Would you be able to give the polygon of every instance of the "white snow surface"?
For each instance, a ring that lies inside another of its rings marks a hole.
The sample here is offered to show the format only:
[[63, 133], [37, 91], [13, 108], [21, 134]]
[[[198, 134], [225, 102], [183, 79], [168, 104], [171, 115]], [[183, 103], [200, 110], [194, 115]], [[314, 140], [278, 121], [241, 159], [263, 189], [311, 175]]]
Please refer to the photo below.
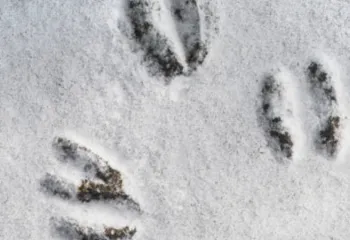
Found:
[[[350, 87], [347, 73], [350, 66], [349, 23], [350, 2], [343, 0], [262, 0], [258, 1], [236, 0], [215, 1], [218, 20], [219, 33], [212, 32], [212, 42], [206, 62], [192, 76], [175, 78], [169, 86], [164, 86], [162, 78], [149, 76], [140, 53], [131, 51], [131, 42], [118, 28], [125, 15], [120, 1], [104, 0], [31, 1], [1, 0], [0, 5], [0, 148], [0, 240], [22, 239], [31, 240], [55, 239], [50, 227], [50, 217], [69, 216], [89, 226], [109, 224], [137, 226], [138, 231], [134, 239], [154, 240], [269, 239], [308, 239], [329, 240], [350, 239], [350, 203], [348, 141], [341, 142], [341, 160], [328, 160], [308, 143], [304, 156], [288, 165], [281, 165], [275, 160], [257, 120], [258, 97], [263, 74], [282, 64], [298, 82], [297, 97], [291, 99], [299, 108], [300, 124], [306, 137], [313, 136], [309, 129], [316, 117], [310, 114], [313, 110], [308, 98], [304, 74], [310, 58], [325, 55], [337, 69], [336, 90], [342, 97], [339, 108], [345, 115], [348, 107]], [[39, 182], [46, 172], [62, 174], [76, 180], [75, 173], [56, 159], [51, 146], [53, 138], [67, 132], [76, 140], [99, 153], [123, 174], [127, 192], [140, 202], [144, 215], [138, 216], [101, 204], [77, 204], [57, 199], [40, 191]], [[348, 126], [342, 133], [345, 140], [350, 134]]]

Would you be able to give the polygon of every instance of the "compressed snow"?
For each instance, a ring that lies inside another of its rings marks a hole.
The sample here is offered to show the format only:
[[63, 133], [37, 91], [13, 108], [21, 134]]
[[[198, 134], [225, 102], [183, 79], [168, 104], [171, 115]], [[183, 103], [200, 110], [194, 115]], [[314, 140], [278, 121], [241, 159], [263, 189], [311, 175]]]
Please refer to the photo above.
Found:
[[[319, 52], [325, 53], [326, 59], [337, 59], [329, 64], [343, 75], [335, 85], [342, 98], [340, 110], [346, 115], [350, 86], [346, 75], [350, 66], [348, 37], [350, 24], [347, 20], [350, 4], [346, 1], [292, 0], [232, 1], [228, 0], [217, 2], [216, 16], [220, 17], [218, 32], [211, 31], [212, 46], [204, 64], [192, 76], [175, 78], [170, 86], [164, 86], [162, 77], [150, 77], [141, 60], [141, 53], [131, 51], [133, 45], [118, 27], [124, 16], [122, 5], [110, 0], [100, 1], [51, 1], [38, 0], [34, 1], [2, 1], [0, 9], [1, 34], [0, 41], [0, 114], [1, 146], [0, 157], [2, 165], [0, 172], [0, 240], [25, 239], [29, 240], [52, 239], [49, 218], [69, 216], [87, 224], [129, 224], [138, 228], [135, 239], [318, 239], [350, 239], [349, 168], [347, 148], [348, 125], [342, 133], [345, 138], [341, 145], [340, 159], [330, 161], [308, 144], [301, 160], [288, 166], [278, 164], [266, 143], [266, 139], [257, 121], [256, 110], [263, 73], [278, 65], [284, 65], [303, 86], [308, 60]], [[125, 190], [140, 201], [144, 214], [139, 216], [99, 204], [83, 205], [59, 200], [40, 191], [39, 181], [47, 172], [60, 173], [61, 164], [55, 157], [51, 144], [54, 137], [67, 130], [71, 130], [73, 134], [93, 143], [87, 146], [101, 154], [106, 150], [108, 160], [125, 175]], [[310, 138], [309, 126], [313, 125], [312, 105], [306, 96], [308, 90], [306, 86], [298, 92], [300, 108], [300, 116], [306, 137]]]

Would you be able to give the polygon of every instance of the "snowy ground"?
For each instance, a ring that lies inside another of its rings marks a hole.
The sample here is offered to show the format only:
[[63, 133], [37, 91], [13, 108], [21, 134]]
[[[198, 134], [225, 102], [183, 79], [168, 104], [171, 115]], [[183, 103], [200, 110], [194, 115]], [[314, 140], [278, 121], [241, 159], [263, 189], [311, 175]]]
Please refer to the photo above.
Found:
[[[209, 53], [203, 65], [188, 76], [177, 76], [166, 86], [162, 76], [151, 76], [142, 60], [141, 51], [133, 51], [133, 44], [122, 29], [125, 16], [122, 4], [111, 0], [28, 1], [2, 0], [0, 4], [0, 127], [1, 131], [0, 172], [0, 240], [25, 239], [29, 240], [54, 239], [50, 221], [51, 217], [68, 216], [88, 226], [110, 224], [135, 226], [138, 230], [134, 239], [323, 239], [350, 239], [350, 202], [349, 179], [350, 167], [347, 149], [349, 130], [347, 126], [350, 58], [348, 35], [350, 3], [340, 0], [278, 0], [270, 1], [222, 0], [211, 1], [219, 31], [208, 28], [210, 43]], [[40, 180], [48, 172], [78, 180], [75, 170], [57, 160], [52, 149], [52, 140], [59, 135], [66, 135], [102, 155], [124, 174], [126, 191], [139, 201], [144, 214], [136, 216], [102, 204], [81, 204], [58, 199], [40, 191]], [[285, 88], [285, 94], [298, 113], [294, 124], [288, 125], [293, 133], [298, 132], [306, 143], [296, 149], [297, 158], [290, 159], [289, 164], [280, 164], [271, 148], [258, 121], [257, 110], [261, 106], [260, 89], [264, 74], [273, 72], [281, 68], [283, 77], [287, 75], [292, 87]], [[339, 100], [336, 109], [343, 118], [338, 156], [330, 158], [314, 146], [312, 138], [320, 119], [315, 110], [323, 104], [314, 100], [305, 80], [305, 72], [310, 60], [315, 58], [324, 63], [330, 74]], [[172, 29], [159, 26], [167, 30], [176, 50], [178, 40]]]

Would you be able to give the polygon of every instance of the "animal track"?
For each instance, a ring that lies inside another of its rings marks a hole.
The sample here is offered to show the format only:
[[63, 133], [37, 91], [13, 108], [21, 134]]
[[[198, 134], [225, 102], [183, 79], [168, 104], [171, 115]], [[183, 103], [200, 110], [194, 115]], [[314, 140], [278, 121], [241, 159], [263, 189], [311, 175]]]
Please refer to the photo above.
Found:
[[[124, 192], [122, 176], [120, 172], [110, 167], [108, 163], [99, 156], [87, 148], [71, 141], [66, 138], [58, 137], [54, 139], [53, 146], [58, 151], [58, 156], [61, 161], [69, 162], [77, 167], [82, 169], [86, 178], [82, 180], [79, 185], [75, 185], [55, 175], [48, 174], [41, 180], [40, 184], [43, 190], [53, 195], [69, 201], [77, 201], [82, 203], [94, 201], [100, 201], [109, 204], [118, 206], [122, 205], [131, 211], [141, 212], [139, 204]], [[74, 220], [67, 218], [62, 219], [52, 218], [53, 226], [62, 237], [70, 239], [89, 240], [106, 240], [131, 239], [136, 232], [136, 228], [131, 228], [127, 226], [120, 228], [106, 227], [101, 231], [93, 229], [95, 228], [82, 226]]]
[[97, 233], [93, 228], [87, 227], [83, 227], [81, 226], [73, 220], [67, 219], [56, 219], [53, 223], [54, 227], [60, 234], [60, 235], [66, 239], [79, 240], [112, 240], [127, 239], [131, 239], [136, 232], [136, 229], [131, 229], [127, 226], [119, 229], [108, 227], [105, 228], [103, 233]]
[[265, 132], [275, 141], [270, 141], [270, 143], [275, 145], [273, 148], [278, 149], [288, 158], [292, 157], [293, 153], [292, 149], [293, 145], [289, 129], [285, 126], [285, 122], [283, 118], [280, 114], [280, 111], [276, 111], [277, 105], [283, 101], [282, 91], [282, 87], [280, 82], [278, 82], [274, 76], [266, 76], [263, 83], [262, 92], [262, 103], [263, 115], [266, 126]]
[[[264, 77], [261, 89], [261, 103], [259, 111], [259, 118], [266, 135], [268, 144], [277, 155], [291, 159], [294, 157], [294, 153], [299, 151], [302, 144], [299, 136], [295, 133], [296, 131], [303, 132], [299, 125], [301, 120], [297, 118], [296, 98], [290, 95], [293, 90], [295, 81], [286, 71], [280, 71], [275, 74], [271, 74]], [[325, 65], [317, 61], [311, 61], [305, 69], [305, 75], [310, 88], [308, 92], [312, 98], [316, 116], [319, 124], [315, 123], [316, 133], [312, 133], [313, 137], [313, 142], [319, 150], [324, 151], [328, 157], [332, 158], [337, 155], [339, 143], [341, 141], [340, 130], [342, 119], [339, 115], [338, 97], [334, 87], [334, 77], [331, 70], [326, 70]]]
[[311, 91], [313, 95], [322, 106], [322, 109], [319, 109], [320, 116], [321, 120], [321, 127], [318, 131], [319, 137], [316, 139], [318, 144], [325, 147], [329, 155], [334, 155], [337, 149], [339, 138], [337, 130], [338, 130], [340, 123], [340, 118], [337, 112], [338, 109], [337, 104], [337, 99], [335, 91], [331, 81], [331, 77], [319, 63], [313, 62], [309, 66], [307, 70], [309, 80], [311, 84]]
[[[151, 74], [159, 73], [167, 78], [168, 83], [172, 77], [184, 74], [187, 75], [197, 69], [197, 67], [203, 63], [208, 53], [208, 39], [203, 39], [203, 27], [210, 31], [210, 26], [202, 26], [201, 16], [207, 14], [198, 5], [196, 0], [168, 0], [170, 5], [162, 9], [157, 1], [137, 0], [128, 0], [126, 12], [131, 27], [132, 37], [142, 50], [144, 54], [144, 59], [148, 66]], [[162, 11], [170, 11], [166, 13], [174, 23], [181, 47], [185, 55], [183, 60], [179, 51], [174, 48], [174, 44], [177, 40], [171, 39], [163, 32], [158, 29], [151, 14], [160, 9]], [[207, 19], [214, 17], [206, 15], [208, 25], [213, 23]]]
[[171, 0], [171, 12], [174, 17], [176, 23], [176, 27], [179, 34], [181, 42], [184, 47], [186, 55], [186, 61], [190, 68], [195, 70], [198, 65], [202, 64], [208, 52], [205, 45], [201, 40], [201, 31], [200, 16], [198, 6], [196, 0], [185, 0], [187, 1], [179, 0]]

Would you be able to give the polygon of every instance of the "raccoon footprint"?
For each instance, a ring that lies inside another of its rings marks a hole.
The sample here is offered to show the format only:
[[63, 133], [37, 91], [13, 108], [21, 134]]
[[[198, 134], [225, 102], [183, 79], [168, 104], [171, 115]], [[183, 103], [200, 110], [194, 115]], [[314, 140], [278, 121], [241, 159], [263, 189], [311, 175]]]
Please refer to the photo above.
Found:
[[[208, 53], [207, 47], [208, 44], [202, 39], [201, 12], [196, 0], [165, 0], [166, 4], [160, 4], [165, 2], [143, 0], [127, 0], [126, 14], [130, 24], [132, 37], [142, 50], [144, 54], [144, 59], [148, 66], [151, 74], [155, 75], [160, 72], [161, 75], [165, 76], [168, 83], [172, 77], [180, 75], [187, 75], [197, 69], [197, 67], [203, 63]], [[171, 20], [174, 24], [179, 40], [170, 38], [166, 33], [161, 31], [157, 26], [157, 22], [152, 17], [157, 10], [163, 11]], [[179, 48], [175, 48], [174, 45], [179, 45]], [[202, 14], [206, 14], [204, 10]], [[205, 16], [208, 18], [213, 16]]]
[[[59, 197], [65, 200], [74, 201], [82, 203], [97, 201], [113, 206], [123, 206], [132, 211], [141, 212], [139, 204], [124, 191], [122, 175], [119, 171], [112, 168], [106, 161], [86, 147], [82, 146], [63, 137], [58, 137], [54, 139], [53, 146], [58, 153], [58, 157], [61, 161], [68, 162], [74, 166], [83, 170], [85, 178], [77, 185], [74, 184], [56, 175], [48, 174], [41, 180], [40, 184], [42, 189], [49, 194]], [[136, 228], [132, 228], [125, 226], [121, 228], [107, 227], [103, 229], [96, 229], [92, 227], [82, 226], [74, 220], [69, 218], [56, 218], [52, 218], [53, 226], [61, 237], [72, 239], [83, 240], [87, 239], [96, 240], [106, 240], [131, 239], [136, 232]]]

